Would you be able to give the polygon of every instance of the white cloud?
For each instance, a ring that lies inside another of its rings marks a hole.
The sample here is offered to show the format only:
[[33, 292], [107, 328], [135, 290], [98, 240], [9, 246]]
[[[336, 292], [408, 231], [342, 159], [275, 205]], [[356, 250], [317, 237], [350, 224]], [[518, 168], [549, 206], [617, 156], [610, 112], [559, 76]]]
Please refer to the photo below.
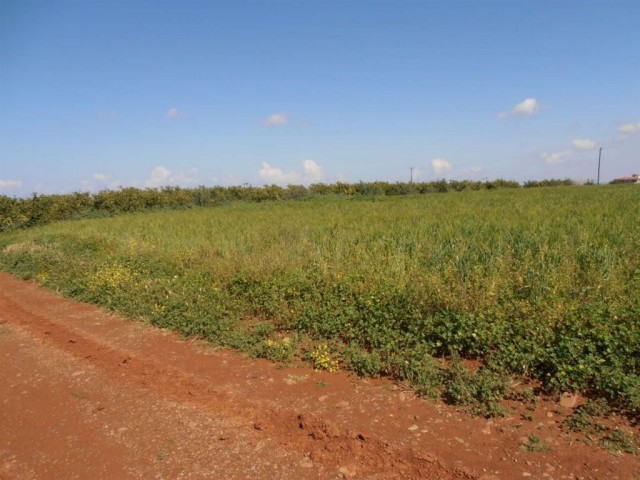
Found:
[[285, 173], [281, 169], [272, 166], [266, 162], [262, 162], [262, 166], [258, 173], [259, 178], [266, 181], [278, 184], [287, 183], [295, 183], [300, 182], [302, 178], [302, 174], [294, 171]]
[[573, 154], [575, 152], [570, 149], [560, 151], [556, 152], [542, 152], [541, 157], [547, 164], [559, 164], [563, 163], [565, 158]]
[[623, 124], [618, 126], [618, 130], [620, 134], [625, 135], [632, 135], [638, 133], [640, 133], [640, 123], [630, 123], [626, 124]]
[[258, 172], [258, 177], [268, 183], [283, 184], [288, 184], [311, 183], [323, 181], [325, 175], [323, 168], [313, 160], [309, 159], [302, 161], [302, 171], [294, 171], [284, 172], [281, 168], [274, 167], [266, 162], [262, 162], [262, 166]]
[[183, 186], [195, 185], [198, 181], [194, 175], [198, 172], [191, 170], [186, 174], [182, 172], [176, 174], [172, 173], [169, 169], [163, 166], [157, 166], [152, 171], [149, 178], [145, 182], [146, 186], [154, 188], [164, 186], [172, 185]]
[[469, 169], [471, 173], [478, 174], [483, 172], [484, 170], [484, 168], [479, 166], [474, 166]]
[[94, 179], [100, 181], [104, 181], [108, 180], [111, 176], [111, 175], [100, 173], [94, 173], [93, 176]]
[[431, 164], [435, 174], [444, 174], [452, 169], [452, 164], [445, 159], [441, 158], [436, 158], [432, 160]]
[[573, 143], [574, 148], [575, 148], [579, 150], [591, 150], [597, 148], [597, 144], [598, 143], [593, 140], [589, 139], [574, 139], [572, 143]]
[[185, 112], [182, 111], [177, 108], [173, 107], [174, 108], [170, 108], [165, 114], [165, 118], [173, 119], [185, 116]]
[[526, 98], [521, 102], [517, 104], [509, 111], [503, 112], [497, 116], [502, 119], [507, 118], [513, 116], [520, 116], [522, 117], [531, 116], [539, 112], [540, 108], [540, 104], [538, 100], [534, 98]]
[[286, 124], [288, 120], [288, 115], [284, 113], [273, 113], [264, 120], [264, 125], [268, 127], [272, 127], [274, 126]]
[[0, 179], [0, 189], [9, 189], [18, 188], [22, 186], [22, 182], [17, 180], [4, 180]]
[[321, 181], [324, 177], [324, 169], [313, 160], [307, 159], [302, 162], [303, 166], [303, 178], [305, 182], [317, 182]]

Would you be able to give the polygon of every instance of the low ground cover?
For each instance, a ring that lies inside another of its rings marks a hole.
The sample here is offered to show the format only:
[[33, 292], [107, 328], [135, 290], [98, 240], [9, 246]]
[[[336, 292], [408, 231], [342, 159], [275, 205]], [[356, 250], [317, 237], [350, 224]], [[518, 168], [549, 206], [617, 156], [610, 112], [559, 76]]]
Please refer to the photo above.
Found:
[[34, 279], [61, 293], [194, 336], [280, 362], [306, 359], [319, 369], [349, 368], [363, 375], [389, 375], [408, 382], [421, 394], [472, 407], [478, 414], [499, 416], [501, 399], [514, 395], [509, 378], [528, 379], [546, 393], [581, 392], [633, 416], [640, 414], [640, 254], [640, 191], [636, 186], [572, 187], [513, 189], [452, 192], [444, 195], [324, 197], [269, 203], [233, 203], [210, 208], [144, 213], [96, 219], [61, 222], [27, 230], [8, 231], [0, 235], [0, 268], [24, 278]]

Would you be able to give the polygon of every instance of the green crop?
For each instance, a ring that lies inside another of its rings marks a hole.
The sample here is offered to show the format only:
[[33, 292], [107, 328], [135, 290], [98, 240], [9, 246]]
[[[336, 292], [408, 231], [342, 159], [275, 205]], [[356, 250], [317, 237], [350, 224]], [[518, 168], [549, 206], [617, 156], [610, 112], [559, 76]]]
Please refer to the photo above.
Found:
[[[490, 402], [492, 406], [508, 391], [501, 375], [537, 379], [549, 392], [574, 391], [609, 400], [609, 404], [636, 415], [640, 409], [640, 188], [624, 186], [468, 190], [437, 195], [322, 197], [261, 203], [238, 202], [209, 207], [60, 222], [27, 230], [11, 230], [0, 235], [0, 268], [24, 278], [34, 279], [67, 295], [194, 336], [279, 361], [307, 357], [319, 368], [347, 367], [365, 375], [388, 375], [411, 382], [424, 395], [441, 394], [455, 403]], [[454, 357], [479, 363], [483, 369], [469, 375], [441, 360]]]

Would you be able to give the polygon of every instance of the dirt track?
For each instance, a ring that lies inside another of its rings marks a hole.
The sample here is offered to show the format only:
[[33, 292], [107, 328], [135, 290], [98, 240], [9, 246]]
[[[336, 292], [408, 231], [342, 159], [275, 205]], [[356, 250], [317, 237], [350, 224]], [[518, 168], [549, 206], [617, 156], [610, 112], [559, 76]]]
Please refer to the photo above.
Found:
[[[615, 455], [598, 448], [570, 442], [557, 426], [562, 421], [553, 403], [542, 403], [531, 421], [522, 422], [518, 416], [494, 421], [467, 417], [446, 406], [424, 402], [398, 386], [383, 380], [361, 380], [345, 373], [316, 372], [306, 368], [279, 369], [268, 362], [252, 360], [176, 336], [51, 294], [39, 287], [0, 273], [0, 402], [0, 478], [31, 479], [209, 478], [248, 479], [418, 478], [422, 479], [573, 478], [640, 478], [640, 460], [632, 455]], [[527, 452], [521, 448], [523, 436], [534, 433], [554, 448], [548, 452]]]

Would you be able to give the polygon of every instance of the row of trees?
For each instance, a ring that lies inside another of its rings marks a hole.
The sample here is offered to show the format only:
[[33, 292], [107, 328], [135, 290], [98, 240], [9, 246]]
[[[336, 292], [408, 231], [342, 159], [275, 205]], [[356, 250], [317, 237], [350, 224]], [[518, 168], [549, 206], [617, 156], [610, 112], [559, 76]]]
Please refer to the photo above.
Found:
[[[62, 220], [102, 216], [110, 216], [122, 213], [171, 208], [187, 208], [195, 206], [214, 206], [234, 201], [258, 202], [305, 198], [324, 195], [345, 196], [382, 196], [437, 193], [452, 191], [479, 190], [502, 188], [521, 188], [517, 181], [499, 179], [494, 181], [446, 180], [416, 183], [365, 182], [355, 183], [313, 184], [307, 187], [300, 185], [290, 185], [286, 187], [271, 185], [260, 187], [246, 186], [185, 188], [177, 187], [149, 188], [145, 189], [129, 187], [116, 190], [104, 190], [96, 193], [78, 192], [67, 194], [42, 195], [34, 194], [28, 198], [14, 198], [0, 195], [0, 232], [16, 228], [25, 228]], [[575, 183], [570, 180], [547, 180], [540, 182], [526, 182], [522, 187], [569, 185]]]

